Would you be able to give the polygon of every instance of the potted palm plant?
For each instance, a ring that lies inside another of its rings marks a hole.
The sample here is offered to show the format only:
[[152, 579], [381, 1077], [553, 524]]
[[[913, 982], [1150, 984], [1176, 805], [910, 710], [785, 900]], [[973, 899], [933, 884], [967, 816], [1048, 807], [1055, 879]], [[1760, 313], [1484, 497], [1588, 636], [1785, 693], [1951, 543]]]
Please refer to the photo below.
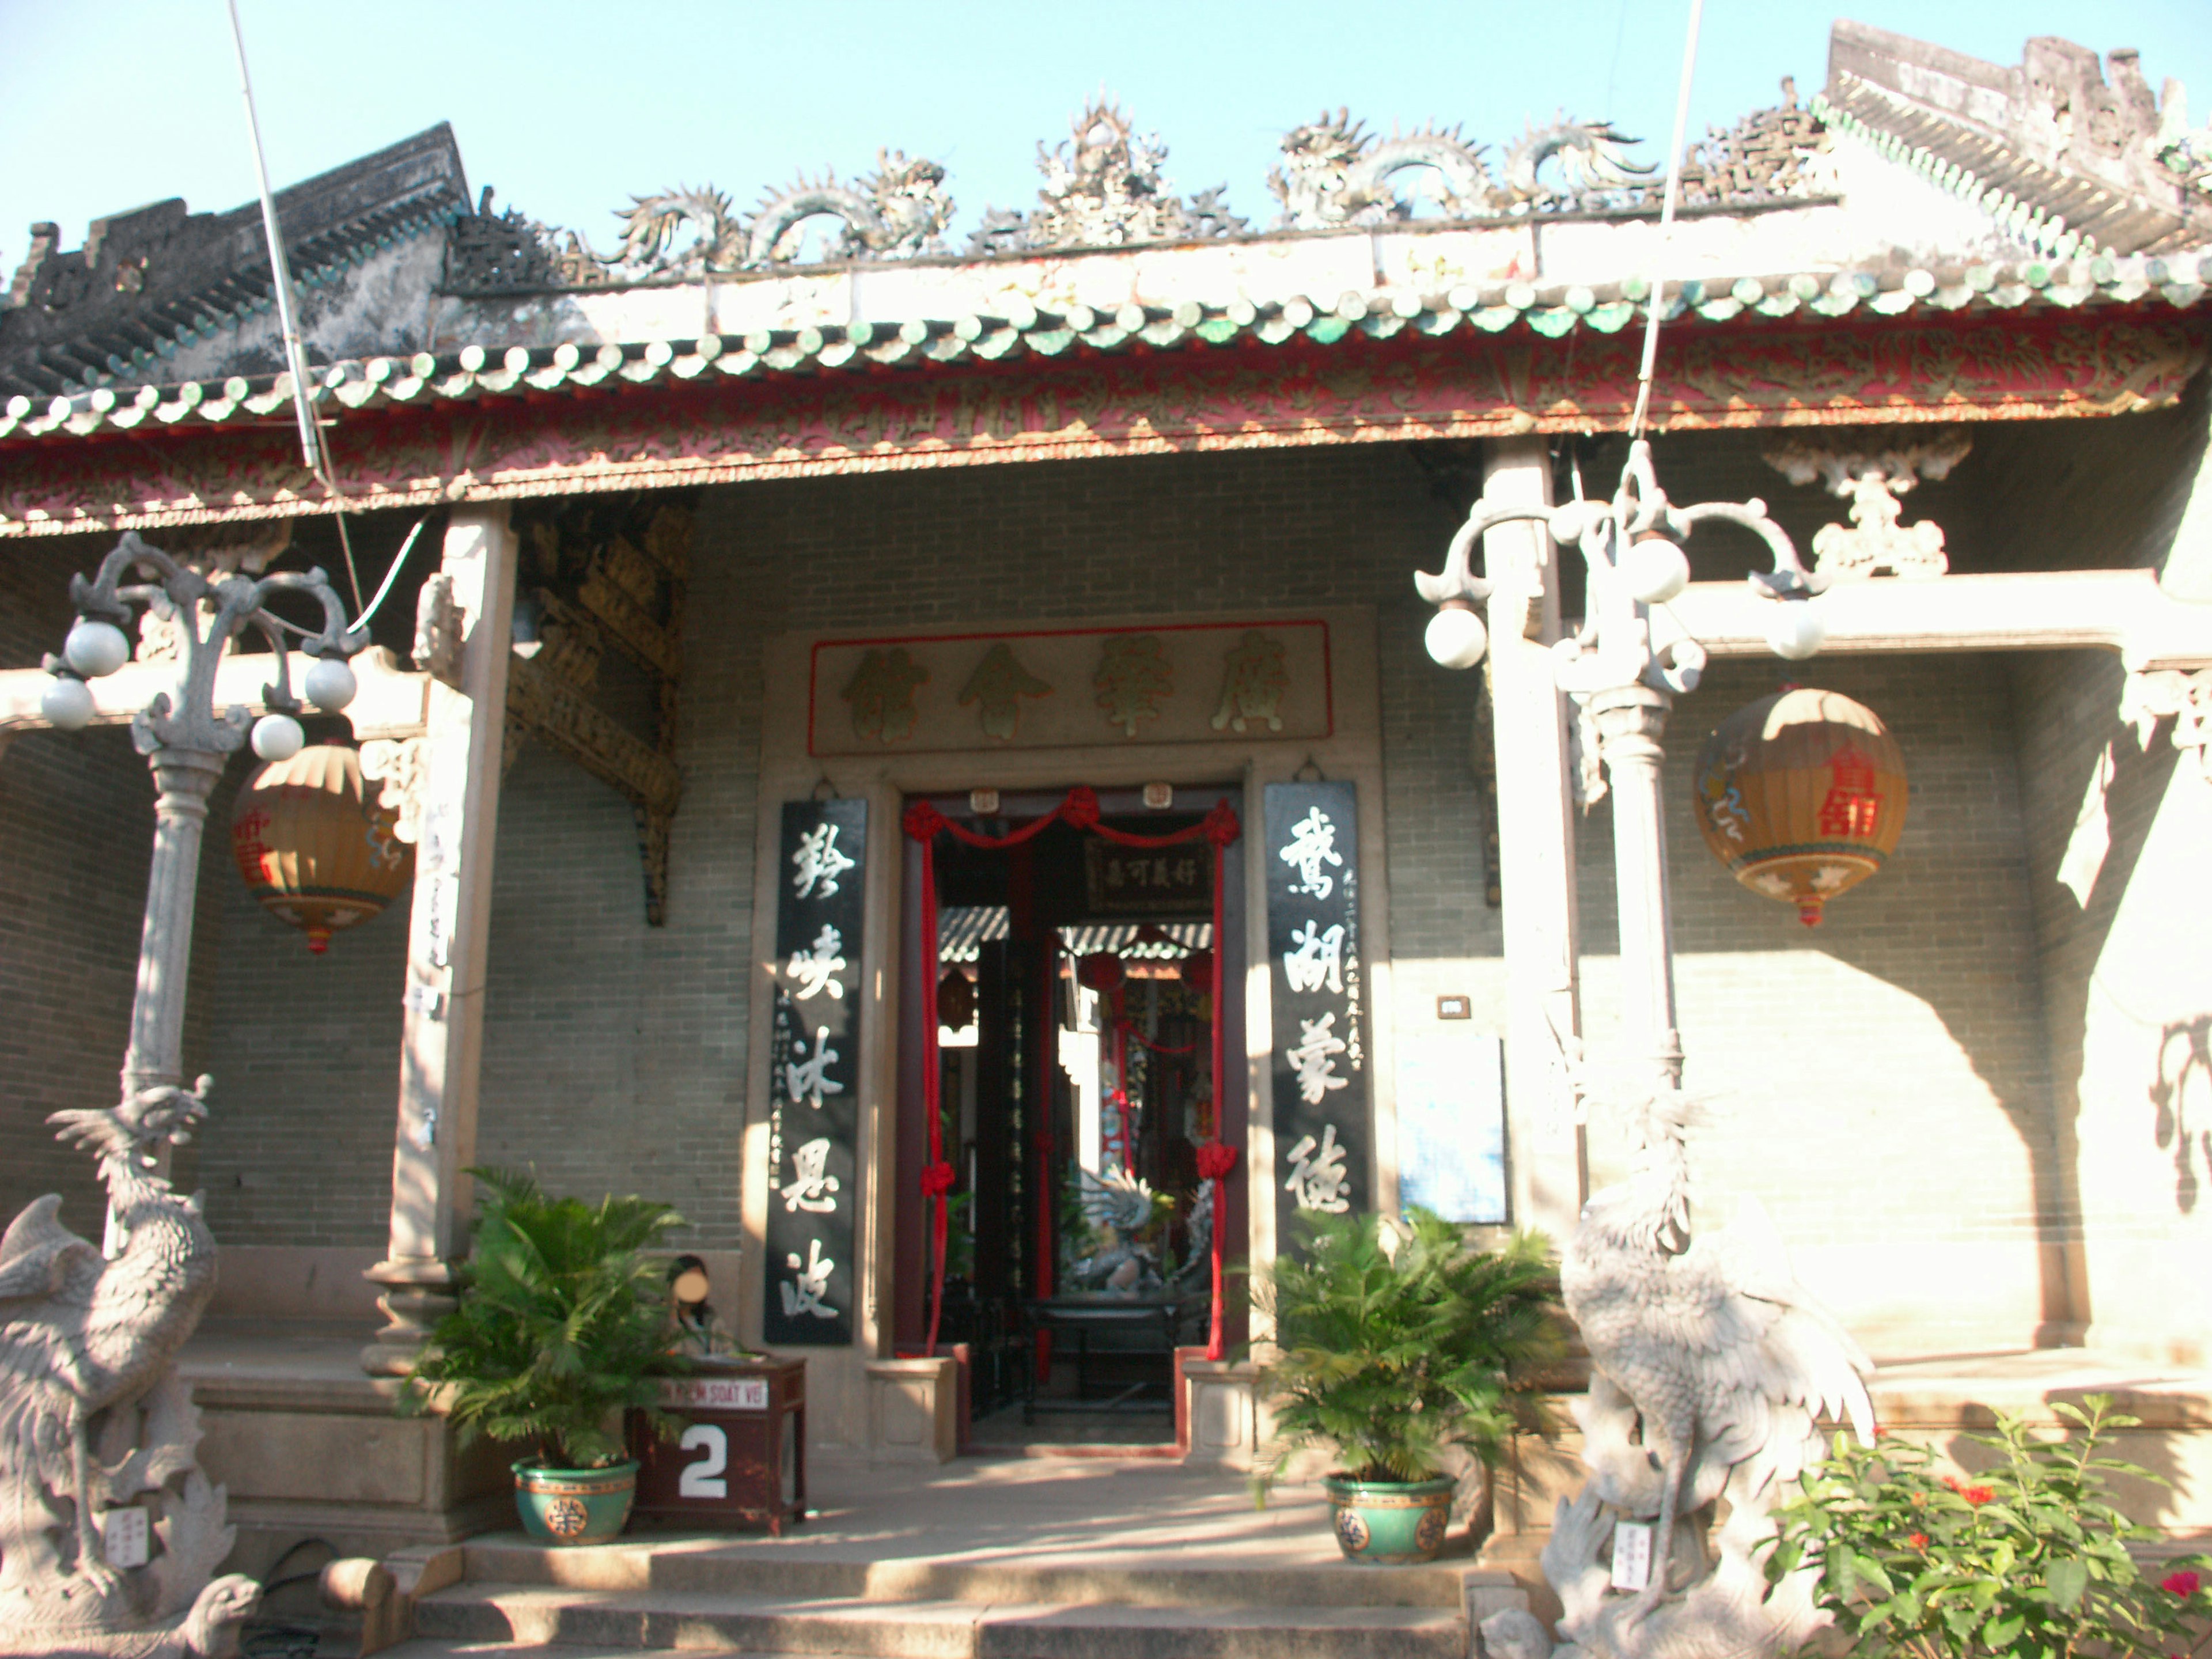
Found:
[[675, 1421], [659, 1411], [656, 1376], [671, 1366], [663, 1273], [645, 1254], [684, 1219], [667, 1206], [636, 1197], [607, 1197], [596, 1206], [548, 1195], [530, 1176], [477, 1169], [479, 1203], [475, 1240], [457, 1310], [439, 1322], [401, 1400], [403, 1409], [424, 1410], [434, 1396], [448, 1413], [464, 1443], [480, 1434], [532, 1448], [514, 1467], [520, 1520], [532, 1536], [550, 1544], [591, 1544], [618, 1535], [629, 1517], [639, 1464], [626, 1456], [621, 1414], [635, 1408], [655, 1432], [672, 1432]]
[[1338, 1541], [1348, 1559], [1378, 1565], [1430, 1561], [1443, 1545], [1456, 1479], [1448, 1471], [1451, 1448], [1463, 1448], [1489, 1471], [1515, 1431], [1547, 1427], [1529, 1376], [1561, 1350], [1555, 1278], [1540, 1235], [1519, 1233], [1495, 1253], [1472, 1248], [1460, 1226], [1416, 1207], [1403, 1218], [1302, 1214], [1305, 1238], [1260, 1279], [1255, 1299], [1273, 1317], [1277, 1352], [1261, 1369], [1261, 1388], [1273, 1404], [1277, 1435], [1273, 1455], [1255, 1474], [1261, 1500], [1297, 1449], [1333, 1447], [1341, 1464], [1325, 1481]]

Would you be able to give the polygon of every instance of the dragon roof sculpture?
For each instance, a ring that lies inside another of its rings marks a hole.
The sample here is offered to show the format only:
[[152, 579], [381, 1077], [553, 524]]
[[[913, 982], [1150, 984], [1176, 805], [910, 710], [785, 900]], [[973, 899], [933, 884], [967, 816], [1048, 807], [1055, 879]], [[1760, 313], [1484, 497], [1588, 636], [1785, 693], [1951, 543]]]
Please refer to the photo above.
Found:
[[[1656, 169], [1629, 161], [1626, 148], [1638, 142], [1603, 122], [1584, 123], [1560, 118], [1542, 127], [1532, 127], [1507, 153], [1502, 185], [1482, 161], [1482, 147], [1467, 143], [1457, 128], [1429, 127], [1382, 141], [1341, 108], [1292, 130], [1282, 141], [1282, 163], [1269, 174], [1268, 185], [1285, 209], [1278, 228], [1310, 229], [1380, 223], [1412, 217], [1411, 206], [1398, 197], [1391, 181], [1396, 174], [1412, 169], [1432, 169], [1441, 180], [1443, 212], [1447, 218], [1474, 218], [1582, 204], [1589, 196], [1636, 191]], [[1559, 162], [1559, 184], [1541, 176], [1545, 163]]]
[[475, 222], [457, 231], [448, 271], [449, 285], [464, 291], [484, 292], [697, 279], [706, 275], [759, 270], [798, 261], [807, 222], [826, 217], [841, 222], [822, 254], [826, 260], [896, 259], [947, 252], [941, 237], [955, 210], [941, 164], [895, 149], [878, 149], [877, 169], [848, 185], [830, 170], [811, 180], [802, 173], [791, 186], [764, 191], [759, 207], [749, 216], [735, 210], [729, 194], [710, 185], [674, 189], [633, 198], [617, 251], [600, 254], [575, 231], [559, 231], [509, 210], [495, 217], [487, 186]]
[[991, 209], [968, 246], [971, 254], [1073, 246], [1115, 246], [1133, 243], [1207, 239], [1249, 231], [1249, 222], [1229, 213], [1221, 198], [1225, 185], [1200, 191], [1185, 204], [1162, 170], [1168, 152], [1155, 134], [1139, 133], [1121, 108], [1102, 97], [1092, 100], [1071, 123], [1071, 137], [1049, 150], [1039, 141], [1038, 166], [1046, 180], [1037, 208], [1027, 215]]

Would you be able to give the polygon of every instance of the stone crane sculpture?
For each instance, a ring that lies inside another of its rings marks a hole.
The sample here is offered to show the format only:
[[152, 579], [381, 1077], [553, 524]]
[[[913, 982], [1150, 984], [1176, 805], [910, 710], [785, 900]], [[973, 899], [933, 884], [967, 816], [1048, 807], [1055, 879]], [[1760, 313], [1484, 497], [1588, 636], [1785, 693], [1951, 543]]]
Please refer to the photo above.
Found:
[[[33, 1200], [0, 1237], [0, 1650], [12, 1654], [102, 1655], [115, 1659], [219, 1659], [258, 1600], [258, 1586], [236, 1575], [209, 1582], [232, 1541], [222, 1488], [210, 1487], [194, 1462], [198, 1414], [171, 1364], [216, 1288], [216, 1248], [196, 1198], [180, 1198], [156, 1170], [159, 1147], [185, 1141], [204, 1114], [204, 1077], [191, 1091], [167, 1085], [134, 1091], [115, 1108], [54, 1113], [59, 1139], [95, 1152], [109, 1198], [116, 1254], [110, 1257], [61, 1224], [57, 1195]], [[130, 1568], [109, 1565], [99, 1517], [148, 1498], [149, 1559]]]
[[[1802, 1569], [1770, 1587], [1757, 1556], [1775, 1529], [1771, 1512], [1820, 1446], [1816, 1418], [1847, 1419], [1862, 1441], [1871, 1438], [1871, 1409], [1863, 1380], [1873, 1367], [1856, 1344], [1794, 1276], [1780, 1239], [1756, 1201], [1746, 1200], [1731, 1226], [1691, 1237], [1686, 1097], [1677, 1090], [1650, 1091], [1632, 1114], [1640, 1146], [1630, 1178], [1591, 1197], [1565, 1255], [1562, 1294], [1591, 1354], [1589, 1395], [1577, 1406], [1591, 1478], [1581, 1497], [1560, 1503], [1543, 1565], [1564, 1606], [1560, 1635], [1587, 1653], [1618, 1659], [1747, 1659], [1796, 1648], [1826, 1620], [1813, 1601], [1814, 1572]], [[1633, 1597], [1613, 1593], [1602, 1553], [1613, 1526], [1603, 1510], [1653, 1523], [1649, 1583]], [[1730, 1511], [1711, 1540], [1716, 1560], [1698, 1546], [1692, 1518], [1724, 1495]]]

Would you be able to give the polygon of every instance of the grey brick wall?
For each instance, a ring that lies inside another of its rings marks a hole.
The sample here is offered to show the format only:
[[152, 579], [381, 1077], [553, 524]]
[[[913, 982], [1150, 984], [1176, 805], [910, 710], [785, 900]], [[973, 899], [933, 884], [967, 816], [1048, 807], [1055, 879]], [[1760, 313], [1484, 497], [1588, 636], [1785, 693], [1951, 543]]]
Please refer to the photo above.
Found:
[[[1486, 906], [1469, 750], [1475, 679], [1429, 664], [1409, 573], [1435, 562], [1457, 515], [1404, 452], [1381, 447], [914, 472], [715, 489], [702, 497], [695, 549], [669, 926], [644, 926], [634, 826], [621, 800], [550, 751], [526, 750], [502, 800], [479, 1158], [531, 1163], [558, 1187], [653, 1192], [685, 1210], [702, 1245], [736, 1244], [763, 642], [782, 629], [1368, 604], [1377, 612], [1388, 837], [1400, 1008], [1462, 988], [1494, 1017], [1502, 990], [1495, 913]], [[1871, 1329], [1931, 1332], [1963, 1284], [1981, 1284], [1989, 1324], [2021, 1332], [2063, 1313], [2065, 1267], [2047, 1251], [2075, 1225], [2044, 1015], [2065, 928], [2046, 912], [2052, 804], [2079, 790], [2040, 762], [2058, 660], [1825, 659], [1802, 676], [1875, 706], [1905, 744], [1915, 793], [1907, 837], [1887, 872], [1838, 902], [1817, 933], [1733, 882], [1707, 854], [1687, 814], [1687, 768], [1705, 728], [1776, 680], [1774, 665], [1719, 665], [1676, 714], [1668, 784], [1685, 1034], [1693, 1086], [1713, 1091], [1698, 1165], [1713, 1193], [1761, 1196], [1814, 1279]], [[236, 1243], [380, 1244], [386, 1205], [404, 915], [396, 908], [309, 962], [296, 935], [258, 914], [225, 866], [210, 877], [223, 957], [210, 1001], [222, 1107], [201, 1161], [219, 1234]], [[1982, 507], [1998, 461], [2033, 475], [2081, 434], [2124, 447], [2125, 422], [2081, 422], [1986, 437], [1988, 475], [1915, 498], [1943, 512], [1962, 562], [2033, 562]], [[1747, 437], [1677, 441], [1668, 483], [1679, 499], [1768, 493], [1802, 536], [1842, 509], [1763, 469]], [[1607, 816], [1601, 807], [1582, 833], [1589, 1026], [1601, 1047], [1611, 1032], [1616, 983]]]

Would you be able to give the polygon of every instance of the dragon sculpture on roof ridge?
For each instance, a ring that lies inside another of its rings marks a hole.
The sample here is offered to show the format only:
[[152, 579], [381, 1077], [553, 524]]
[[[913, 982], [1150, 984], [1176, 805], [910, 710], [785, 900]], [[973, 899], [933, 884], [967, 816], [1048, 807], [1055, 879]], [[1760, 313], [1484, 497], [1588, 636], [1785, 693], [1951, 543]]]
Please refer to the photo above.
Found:
[[458, 227], [449, 258], [448, 280], [458, 291], [500, 291], [541, 287], [588, 288], [758, 270], [795, 263], [800, 252], [800, 227], [825, 216], [841, 223], [822, 253], [825, 260], [898, 259], [944, 252], [943, 234], [955, 210], [942, 164], [896, 149], [878, 149], [876, 169], [848, 184], [828, 168], [817, 179], [801, 173], [788, 187], [768, 189], [750, 216], [736, 209], [729, 194], [711, 185], [686, 186], [638, 196], [623, 210], [621, 240], [612, 252], [599, 252], [575, 231], [558, 231], [514, 211], [494, 216], [488, 188], [477, 214]]
[[[1593, 196], [1639, 190], [1657, 169], [1630, 161], [1626, 148], [1639, 142], [1604, 122], [1581, 122], [1561, 116], [1541, 127], [1533, 125], [1506, 153], [1502, 183], [1492, 175], [1481, 146], [1468, 143], [1457, 127], [1427, 126], [1382, 140], [1343, 107], [1291, 130], [1281, 143], [1282, 163], [1269, 173], [1268, 186], [1285, 208], [1277, 228], [1312, 229], [1379, 224], [1411, 218], [1412, 207], [1398, 197], [1391, 181], [1400, 172], [1431, 168], [1442, 180], [1441, 205], [1447, 218], [1470, 218], [1563, 209]], [[1546, 162], [1558, 162], [1562, 182], [1555, 185], [1541, 175]]]

